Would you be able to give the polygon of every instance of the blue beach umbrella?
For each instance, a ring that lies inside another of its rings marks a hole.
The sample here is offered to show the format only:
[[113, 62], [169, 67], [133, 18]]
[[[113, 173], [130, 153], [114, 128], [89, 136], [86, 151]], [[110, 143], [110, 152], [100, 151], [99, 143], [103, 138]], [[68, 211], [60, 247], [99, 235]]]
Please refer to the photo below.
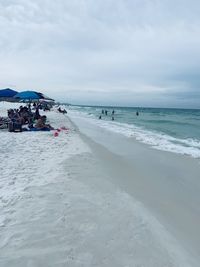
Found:
[[22, 92], [21, 92], [15, 95], [14, 98], [24, 100], [38, 100], [42, 98], [39, 94], [40, 93], [38, 93], [34, 91], [24, 91]]
[[0, 98], [11, 98], [15, 96], [18, 92], [9, 88], [4, 89], [0, 90]]
[[55, 100], [43, 94], [38, 92], [38, 93], [40, 97], [40, 99], [52, 101], [53, 101]]
[[54, 100], [46, 96], [39, 92], [33, 91], [24, 91], [22, 92], [21, 92], [15, 95], [14, 98], [22, 100], [30, 100], [28, 101], [35, 100], [39, 100], [41, 99]]

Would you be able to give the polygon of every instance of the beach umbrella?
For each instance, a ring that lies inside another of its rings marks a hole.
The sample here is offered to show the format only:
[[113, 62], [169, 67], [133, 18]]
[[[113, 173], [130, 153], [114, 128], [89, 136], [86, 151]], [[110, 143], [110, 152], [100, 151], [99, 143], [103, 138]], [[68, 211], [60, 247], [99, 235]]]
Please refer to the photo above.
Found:
[[14, 98], [22, 100], [29, 100], [29, 101], [33, 100], [48, 99], [50, 100], [50, 98], [46, 96], [39, 92], [33, 91], [25, 91], [21, 92], [15, 95]]
[[15, 95], [14, 98], [22, 100], [39, 100], [41, 98], [39, 94], [37, 92], [33, 91], [25, 91], [21, 92]]
[[41, 98], [40, 99], [47, 101], [55, 101], [55, 100], [41, 93], [37, 93], [39, 94]]
[[4, 89], [0, 90], [0, 98], [11, 98], [15, 96], [18, 92], [9, 88]]

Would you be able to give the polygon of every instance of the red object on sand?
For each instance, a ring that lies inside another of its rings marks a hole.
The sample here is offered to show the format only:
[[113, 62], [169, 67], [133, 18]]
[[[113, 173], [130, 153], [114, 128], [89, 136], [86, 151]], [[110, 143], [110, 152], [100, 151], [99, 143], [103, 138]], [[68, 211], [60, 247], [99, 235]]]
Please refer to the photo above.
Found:
[[60, 134], [57, 132], [56, 132], [54, 133], [54, 137], [56, 137]]

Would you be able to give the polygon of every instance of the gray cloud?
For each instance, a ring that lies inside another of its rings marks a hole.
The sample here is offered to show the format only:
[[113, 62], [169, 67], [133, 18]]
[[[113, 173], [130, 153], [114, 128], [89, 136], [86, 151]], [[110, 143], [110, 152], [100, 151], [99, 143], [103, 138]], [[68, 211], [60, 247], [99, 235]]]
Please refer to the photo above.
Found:
[[31, 88], [43, 91], [61, 100], [68, 100], [69, 96], [72, 101], [81, 103], [94, 101], [98, 98], [99, 104], [110, 103], [133, 105], [163, 105], [188, 106], [183, 96], [190, 98], [189, 104], [198, 107], [199, 91], [199, 83], [200, 55], [199, 51], [200, 43], [200, 2], [195, 0], [191, 2], [184, 0], [169, 1], [147, 0], [103, 0], [99, 1], [85, 0], [59, 0], [55, 1], [45, 0], [0, 0], [0, 62], [1, 84], [16, 84], [17, 88]]

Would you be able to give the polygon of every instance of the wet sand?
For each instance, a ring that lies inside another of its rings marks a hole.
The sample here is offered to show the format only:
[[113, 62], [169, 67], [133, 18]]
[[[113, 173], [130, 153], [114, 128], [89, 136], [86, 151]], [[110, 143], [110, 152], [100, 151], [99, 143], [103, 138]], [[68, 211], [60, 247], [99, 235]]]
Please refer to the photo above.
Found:
[[105, 168], [109, 173], [113, 183], [142, 203], [177, 240], [185, 250], [189, 252], [192, 258], [199, 262], [200, 260], [200, 234], [199, 230], [200, 212], [200, 180], [199, 176], [200, 170], [200, 163], [198, 159], [193, 159], [186, 156], [179, 155], [172, 153], [156, 150], [148, 146], [131, 139], [126, 138], [119, 134], [114, 134], [106, 130], [91, 124], [81, 119], [76, 118], [75, 122], [83, 134], [84, 140], [89, 143], [97, 157], [101, 159]]

